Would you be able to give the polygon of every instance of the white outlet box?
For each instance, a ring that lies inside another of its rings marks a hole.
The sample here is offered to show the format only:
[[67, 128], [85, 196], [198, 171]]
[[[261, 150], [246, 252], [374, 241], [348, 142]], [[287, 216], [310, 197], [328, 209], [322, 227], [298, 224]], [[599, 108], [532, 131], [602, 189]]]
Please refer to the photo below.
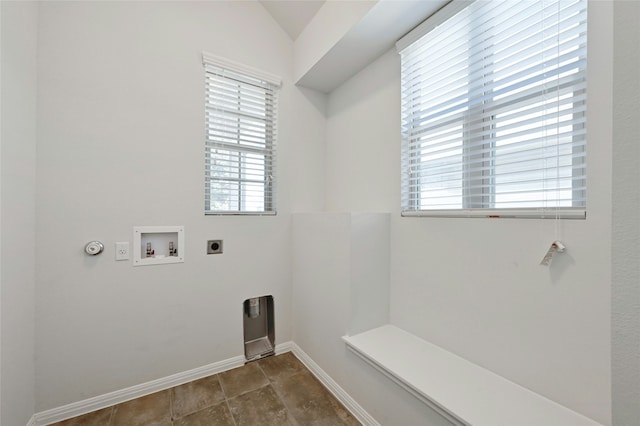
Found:
[[143, 226], [133, 228], [133, 245], [132, 243], [133, 266], [155, 265], [184, 262], [185, 245], [184, 242], [184, 226]]
[[122, 260], [129, 260], [130, 256], [129, 242], [116, 242], [115, 245], [115, 260], [119, 261]]

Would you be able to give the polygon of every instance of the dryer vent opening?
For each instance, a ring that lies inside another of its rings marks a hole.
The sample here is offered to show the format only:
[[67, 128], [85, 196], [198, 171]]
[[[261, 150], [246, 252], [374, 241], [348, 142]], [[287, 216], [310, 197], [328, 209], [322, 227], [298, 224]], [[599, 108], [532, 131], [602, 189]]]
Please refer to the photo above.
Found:
[[245, 358], [247, 362], [273, 355], [275, 351], [274, 308], [273, 295], [264, 296], [246, 299], [243, 304], [243, 316], [244, 346]]

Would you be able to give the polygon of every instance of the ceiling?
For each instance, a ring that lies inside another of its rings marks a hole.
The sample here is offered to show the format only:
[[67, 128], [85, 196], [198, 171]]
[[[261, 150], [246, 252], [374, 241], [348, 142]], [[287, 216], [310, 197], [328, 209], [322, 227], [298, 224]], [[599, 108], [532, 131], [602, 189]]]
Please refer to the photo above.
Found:
[[294, 42], [294, 83], [299, 86], [313, 89], [325, 93], [330, 93], [337, 87], [361, 70], [385, 52], [392, 48], [396, 42], [423, 21], [445, 5], [449, 0], [261, 0], [257, 0], [283, 29]]
[[325, 0], [258, 0], [289, 36], [294, 42], [316, 13], [325, 2]]

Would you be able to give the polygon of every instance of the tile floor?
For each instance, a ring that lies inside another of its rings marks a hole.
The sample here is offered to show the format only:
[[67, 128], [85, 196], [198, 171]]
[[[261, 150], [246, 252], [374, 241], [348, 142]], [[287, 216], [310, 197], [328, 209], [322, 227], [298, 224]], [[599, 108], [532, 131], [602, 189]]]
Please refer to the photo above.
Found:
[[254, 425], [331, 426], [360, 424], [303, 365], [290, 351], [283, 354], [262, 359], [231, 370], [84, 415], [57, 423], [52, 426], [135, 426], [139, 425], [168, 426], [233, 426]]

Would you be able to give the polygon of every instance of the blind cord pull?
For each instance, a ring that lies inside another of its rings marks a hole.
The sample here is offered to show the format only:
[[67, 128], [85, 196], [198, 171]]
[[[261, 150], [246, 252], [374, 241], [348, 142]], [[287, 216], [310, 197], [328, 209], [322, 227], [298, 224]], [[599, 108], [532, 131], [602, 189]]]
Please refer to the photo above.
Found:
[[557, 240], [553, 242], [540, 263], [541, 266], [550, 266], [553, 256], [557, 253], [562, 253], [566, 251], [565, 245]]

